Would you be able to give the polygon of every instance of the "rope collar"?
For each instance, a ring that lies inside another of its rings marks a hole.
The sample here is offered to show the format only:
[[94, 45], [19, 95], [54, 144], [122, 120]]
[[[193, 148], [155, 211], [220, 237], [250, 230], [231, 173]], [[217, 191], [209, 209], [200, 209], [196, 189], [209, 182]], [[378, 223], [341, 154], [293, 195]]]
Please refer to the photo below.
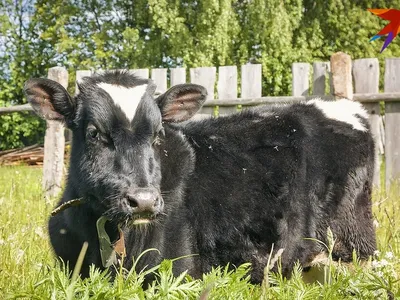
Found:
[[81, 198], [76, 198], [78, 199], [73, 199], [63, 203], [55, 208], [51, 213], [51, 215], [52, 217], [65, 210], [71, 207], [80, 205], [84, 203], [85, 201]]

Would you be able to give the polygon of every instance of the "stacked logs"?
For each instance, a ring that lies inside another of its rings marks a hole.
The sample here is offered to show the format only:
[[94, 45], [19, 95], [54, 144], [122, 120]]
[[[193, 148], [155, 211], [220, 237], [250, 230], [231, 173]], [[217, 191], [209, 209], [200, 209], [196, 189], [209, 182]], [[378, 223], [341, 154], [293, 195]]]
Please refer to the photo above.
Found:
[[[17, 149], [6, 150], [4, 151], [0, 151], [0, 165], [6, 166], [19, 165], [42, 166], [44, 157], [44, 146], [42, 145], [36, 144], [34, 145]], [[69, 148], [66, 144], [66, 153]]]

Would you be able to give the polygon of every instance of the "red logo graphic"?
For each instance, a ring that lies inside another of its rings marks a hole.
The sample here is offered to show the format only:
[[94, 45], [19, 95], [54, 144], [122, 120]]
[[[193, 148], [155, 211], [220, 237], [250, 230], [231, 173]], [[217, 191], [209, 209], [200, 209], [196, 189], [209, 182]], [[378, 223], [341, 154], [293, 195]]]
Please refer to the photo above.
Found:
[[383, 28], [378, 34], [371, 38], [370, 41], [372, 41], [386, 35], [388, 35], [380, 52], [381, 53], [392, 41], [397, 35], [400, 31], [400, 10], [394, 9], [369, 9], [367, 10], [383, 19], [390, 21], [390, 23]]

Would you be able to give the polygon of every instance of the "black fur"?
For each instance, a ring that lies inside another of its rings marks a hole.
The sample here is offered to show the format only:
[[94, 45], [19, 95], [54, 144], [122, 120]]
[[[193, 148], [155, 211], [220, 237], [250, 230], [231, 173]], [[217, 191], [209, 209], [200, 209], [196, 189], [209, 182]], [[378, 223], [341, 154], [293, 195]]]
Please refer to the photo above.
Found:
[[[90, 243], [81, 274], [87, 276], [90, 263], [102, 268], [95, 222], [101, 215], [107, 215], [112, 221], [107, 223], [107, 230], [112, 240], [118, 239], [117, 225], [122, 225], [126, 236], [127, 258], [124, 262], [126, 268], [132, 267], [132, 259], [148, 248], [157, 248], [161, 252], [148, 252], [137, 266], [139, 270], [146, 266], [154, 266], [164, 258], [173, 258], [191, 254], [199, 255], [176, 261], [175, 273], [188, 269], [190, 274], [196, 277], [216, 266], [230, 263], [234, 266], [247, 262], [253, 263], [252, 282], [260, 282], [273, 244], [275, 251], [283, 248], [282, 265], [284, 275], [289, 276], [296, 260], [305, 266], [319, 253], [325, 250], [317, 243], [306, 238], [315, 238], [326, 242], [327, 227], [331, 228], [336, 241], [333, 257], [351, 262], [353, 249], [364, 259], [375, 251], [375, 235], [372, 224], [371, 201], [371, 186], [374, 162], [374, 145], [367, 121], [358, 117], [368, 131], [354, 130], [351, 125], [327, 118], [315, 105], [300, 104], [262, 107], [215, 119], [181, 122], [187, 120], [201, 107], [206, 95], [205, 89], [195, 85], [182, 85], [153, 100], [154, 84], [128, 74], [117, 72], [86, 79], [80, 86], [80, 94], [72, 99], [55, 82], [32, 80], [26, 84], [27, 99], [37, 108], [38, 89], [57, 96], [41, 106], [47, 111], [52, 108], [59, 114], [74, 132], [68, 181], [60, 204], [75, 198], [82, 198], [87, 201], [80, 206], [70, 208], [49, 219], [50, 240], [56, 253], [73, 268], [84, 240]], [[127, 190], [152, 187], [159, 192], [160, 207], [150, 225], [130, 226], [129, 220], [135, 217], [126, 196]], [[107, 93], [95, 85], [101, 81], [130, 87], [149, 83], [147, 92], [141, 100], [134, 119], [130, 122], [120, 108], [114, 105]], [[97, 137], [93, 138], [94, 130], [98, 131]], [[60, 91], [66, 95], [61, 100]]]

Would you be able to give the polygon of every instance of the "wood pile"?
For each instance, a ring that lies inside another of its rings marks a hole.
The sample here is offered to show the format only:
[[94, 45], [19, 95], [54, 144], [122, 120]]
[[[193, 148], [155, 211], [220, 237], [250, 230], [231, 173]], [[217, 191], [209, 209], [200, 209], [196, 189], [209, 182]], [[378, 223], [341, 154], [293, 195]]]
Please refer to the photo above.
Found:
[[0, 152], [0, 165], [43, 165], [44, 151], [43, 145], [34, 144], [34, 145], [17, 149], [6, 150]]
[[[17, 149], [6, 150], [4, 151], [0, 151], [0, 165], [6, 166], [19, 165], [24, 165], [39, 166], [43, 165], [44, 153], [44, 146], [42, 145], [36, 144], [34, 145]], [[66, 152], [69, 148], [67, 144], [65, 148]]]

